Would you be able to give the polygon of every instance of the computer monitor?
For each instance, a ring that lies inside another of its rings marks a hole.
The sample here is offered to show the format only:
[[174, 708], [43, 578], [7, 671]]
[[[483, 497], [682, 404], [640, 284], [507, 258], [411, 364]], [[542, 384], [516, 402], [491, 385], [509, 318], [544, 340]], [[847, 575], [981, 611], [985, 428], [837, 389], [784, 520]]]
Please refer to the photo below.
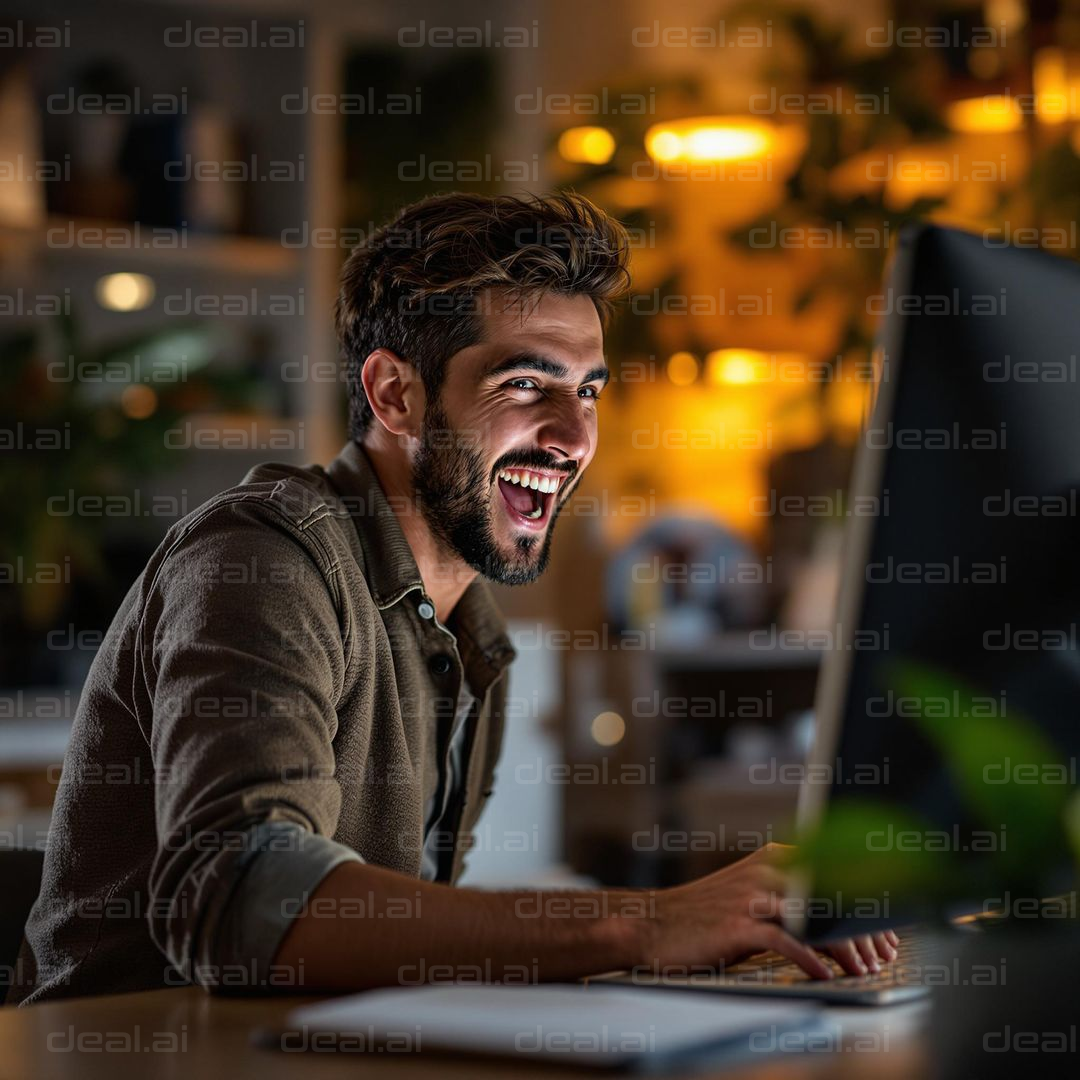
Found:
[[812, 941], [986, 907], [1053, 916], [1041, 899], [1073, 886], [1080, 849], [1080, 805], [1075, 788], [1080, 747], [1080, 324], [1080, 266], [1037, 251], [990, 245], [981, 236], [924, 224], [900, 236], [880, 306], [886, 310], [877, 349], [876, 401], [859, 446], [847, 505], [844, 567], [834, 626], [815, 699], [816, 738], [800, 794], [799, 821], [807, 863], [785, 913], [787, 925]]

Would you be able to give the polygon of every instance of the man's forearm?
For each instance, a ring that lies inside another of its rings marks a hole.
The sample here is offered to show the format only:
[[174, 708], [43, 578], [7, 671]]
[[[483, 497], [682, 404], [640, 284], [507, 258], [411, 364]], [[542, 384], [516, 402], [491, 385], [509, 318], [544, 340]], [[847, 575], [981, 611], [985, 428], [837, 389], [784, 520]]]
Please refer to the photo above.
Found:
[[578, 892], [481, 891], [422, 881], [377, 866], [350, 862], [337, 867], [324, 879], [289, 927], [275, 958], [276, 966], [297, 973], [295, 981], [310, 989], [348, 990], [458, 978], [488, 981], [551, 981], [572, 979], [609, 970], [632, 967], [649, 953], [652, 893], [618, 890]]

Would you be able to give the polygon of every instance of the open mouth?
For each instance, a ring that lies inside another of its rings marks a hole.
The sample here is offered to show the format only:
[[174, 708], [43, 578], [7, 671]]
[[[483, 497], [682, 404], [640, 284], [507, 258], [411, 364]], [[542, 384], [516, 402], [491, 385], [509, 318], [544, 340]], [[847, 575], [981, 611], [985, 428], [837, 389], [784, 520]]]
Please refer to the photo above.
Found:
[[504, 469], [499, 472], [497, 482], [502, 498], [508, 509], [512, 521], [527, 528], [536, 529], [543, 528], [549, 522], [559, 488], [565, 479], [565, 475], [528, 469]]

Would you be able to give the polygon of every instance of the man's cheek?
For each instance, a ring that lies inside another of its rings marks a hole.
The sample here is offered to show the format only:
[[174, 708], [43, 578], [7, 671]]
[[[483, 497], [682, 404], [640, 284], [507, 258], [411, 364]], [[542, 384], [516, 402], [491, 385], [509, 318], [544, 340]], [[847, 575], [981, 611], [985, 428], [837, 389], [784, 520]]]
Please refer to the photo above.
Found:
[[489, 450], [508, 442], [515, 425], [512, 417], [507, 415], [504, 402], [501, 407], [495, 400], [481, 399], [468, 410], [468, 414], [464, 417], [465, 425], [477, 431]]

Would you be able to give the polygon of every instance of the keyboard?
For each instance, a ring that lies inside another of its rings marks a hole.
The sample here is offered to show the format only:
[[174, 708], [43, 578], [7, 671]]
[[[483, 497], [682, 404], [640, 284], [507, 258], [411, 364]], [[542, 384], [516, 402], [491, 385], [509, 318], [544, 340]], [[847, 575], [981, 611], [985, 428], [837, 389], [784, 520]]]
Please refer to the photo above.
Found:
[[793, 962], [775, 952], [763, 953], [717, 972], [679, 974], [659, 973], [648, 968], [600, 975], [589, 980], [631, 985], [755, 995], [803, 998], [848, 1005], [885, 1005], [918, 1000], [930, 992], [922, 982], [927, 965], [935, 964], [936, 952], [931, 938], [915, 930], [897, 931], [901, 939], [896, 961], [882, 965], [881, 972], [858, 976], [846, 975], [834, 960], [824, 958], [835, 974], [832, 980], [812, 979]]

